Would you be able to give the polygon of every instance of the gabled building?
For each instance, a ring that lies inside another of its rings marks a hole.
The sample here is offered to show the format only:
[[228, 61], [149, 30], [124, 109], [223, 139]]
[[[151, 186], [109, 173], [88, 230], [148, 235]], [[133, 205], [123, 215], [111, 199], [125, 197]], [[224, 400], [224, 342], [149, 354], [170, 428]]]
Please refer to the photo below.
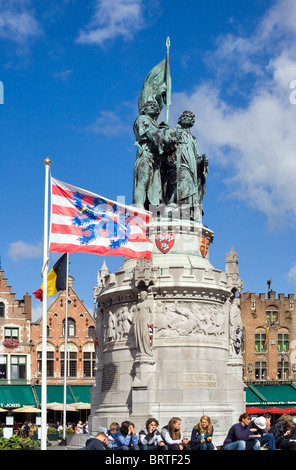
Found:
[[7, 285], [7, 280], [4, 276], [4, 271], [0, 270], [0, 275], [0, 383], [11, 383], [22, 382], [27, 383], [30, 379], [30, 343], [31, 303], [31, 296], [27, 293], [22, 300], [15, 299], [15, 295], [12, 291], [11, 286]]
[[34, 405], [35, 403], [33, 391], [30, 385], [31, 381], [31, 353], [32, 349], [31, 332], [31, 297], [28, 293], [20, 300], [16, 299], [11, 287], [7, 284], [7, 280], [4, 276], [4, 271], [0, 269], [0, 407], [9, 409], [18, 407], [24, 405]]
[[[68, 311], [67, 320], [68, 328], [67, 339], [67, 383], [70, 385], [85, 385], [92, 386], [95, 382], [95, 321], [73, 288], [73, 278], [69, 275]], [[66, 291], [61, 291], [48, 309], [47, 314], [47, 385], [62, 385], [64, 381], [65, 351], [66, 295]], [[42, 361], [42, 316], [38, 321], [31, 325], [31, 334], [33, 343], [32, 358], [32, 377], [35, 385], [41, 384]]]
[[[65, 361], [67, 366], [67, 403], [83, 402], [90, 403], [90, 390], [95, 382], [95, 321], [73, 288], [73, 279], [69, 275], [68, 320], [67, 362], [65, 359], [65, 310], [66, 292], [62, 290], [50, 306], [47, 313], [47, 401], [63, 403], [64, 387], [64, 373]], [[0, 406], [8, 410], [26, 405], [40, 406], [41, 394], [42, 348], [42, 317], [32, 324], [31, 315], [31, 296], [27, 293], [22, 300], [16, 300], [15, 296], [4, 275], [4, 271], [0, 270]]]

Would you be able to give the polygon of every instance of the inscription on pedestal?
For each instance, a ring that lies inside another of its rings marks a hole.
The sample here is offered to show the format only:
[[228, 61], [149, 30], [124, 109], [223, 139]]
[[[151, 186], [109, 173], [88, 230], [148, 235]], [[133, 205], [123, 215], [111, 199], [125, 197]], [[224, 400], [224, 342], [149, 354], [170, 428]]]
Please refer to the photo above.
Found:
[[216, 375], [214, 374], [205, 373], [202, 373], [198, 374], [182, 374], [180, 377], [179, 384], [178, 382], [179, 388], [216, 388], [217, 386]]

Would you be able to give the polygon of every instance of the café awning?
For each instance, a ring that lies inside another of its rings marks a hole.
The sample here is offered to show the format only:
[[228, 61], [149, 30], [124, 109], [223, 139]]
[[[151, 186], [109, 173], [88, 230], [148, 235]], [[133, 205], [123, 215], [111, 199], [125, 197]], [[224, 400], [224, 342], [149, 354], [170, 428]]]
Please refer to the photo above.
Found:
[[[41, 385], [3, 385], [0, 384], [0, 408], [7, 409], [21, 408], [25, 406], [31, 406], [39, 408], [41, 401]], [[91, 400], [90, 390], [92, 386], [90, 385], [73, 386], [67, 385], [66, 400], [67, 404], [81, 403], [90, 404]], [[47, 403], [57, 402], [58, 403], [63, 403], [64, 399], [64, 385], [47, 385]]]
[[284, 385], [279, 384], [277, 385], [255, 385], [249, 384], [246, 393], [246, 400], [247, 408], [252, 407], [264, 408], [264, 409], [268, 408], [275, 407], [279, 409], [283, 408], [291, 408], [296, 406], [296, 388], [294, 384]]
[[[67, 385], [66, 398], [66, 403], [69, 404], [78, 403], [76, 402], [90, 403], [91, 399], [90, 390], [92, 386], [90, 385], [84, 386], [86, 385]], [[64, 385], [47, 385], [47, 403], [57, 402], [58, 403], [63, 403], [64, 399]], [[35, 387], [39, 401], [41, 400], [41, 385], [36, 385]]]
[[7, 409], [15, 408], [19, 408], [23, 406], [36, 406], [36, 402], [34, 396], [34, 394], [31, 385], [0, 385], [0, 407]]

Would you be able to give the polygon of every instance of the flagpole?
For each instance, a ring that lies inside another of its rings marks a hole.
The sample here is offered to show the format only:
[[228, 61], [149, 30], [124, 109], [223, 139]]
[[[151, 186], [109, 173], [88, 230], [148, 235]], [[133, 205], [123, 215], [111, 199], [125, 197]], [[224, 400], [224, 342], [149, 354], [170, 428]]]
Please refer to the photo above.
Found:
[[42, 372], [41, 395], [41, 450], [47, 450], [47, 290], [48, 258], [48, 204], [49, 182], [49, 173], [51, 161], [48, 157], [44, 160], [45, 168], [45, 186], [44, 209], [44, 231], [43, 254], [43, 266], [42, 270], [43, 282], [43, 291], [42, 314]]
[[166, 82], [167, 80], [166, 87], [166, 105], [165, 122], [168, 126], [169, 122], [169, 107], [171, 103], [170, 102], [171, 99], [170, 94], [171, 94], [170, 85], [169, 80], [170, 82], [169, 63], [169, 50], [171, 43], [170, 44], [170, 39], [171, 38], [167, 37], [166, 44], [167, 51], [166, 62]]
[[64, 388], [63, 409], [63, 437], [65, 440], [66, 436], [66, 405], [67, 383], [67, 352], [68, 330], [68, 296], [69, 274], [69, 253], [67, 253], [66, 256], [67, 261], [66, 278], [66, 291], [65, 300], [66, 304], [65, 311], [65, 319], [64, 340], [65, 338], [64, 347]]

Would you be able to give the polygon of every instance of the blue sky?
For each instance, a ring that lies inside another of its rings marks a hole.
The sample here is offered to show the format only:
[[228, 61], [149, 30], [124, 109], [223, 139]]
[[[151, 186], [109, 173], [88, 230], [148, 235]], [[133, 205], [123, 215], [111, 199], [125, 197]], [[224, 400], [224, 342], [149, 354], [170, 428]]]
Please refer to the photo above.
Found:
[[[196, 114], [196, 123], [192, 133], [197, 137], [200, 152], [208, 155], [210, 168], [204, 205], [204, 223], [214, 231], [215, 239], [210, 248], [210, 260], [216, 269], [225, 270], [225, 255], [233, 247], [239, 256], [239, 269], [245, 291], [267, 292], [267, 279], [272, 279], [272, 287], [278, 294], [295, 292], [296, 276], [295, 235], [296, 227], [295, 83], [296, 77], [296, 2], [292, 0], [184, 0], [92, 0], [0, 0], [0, 79], [4, 88], [4, 104], [0, 104], [1, 205], [0, 255], [2, 268], [17, 298], [38, 289], [41, 283], [44, 191], [44, 157], [52, 158], [51, 173], [53, 177], [115, 200], [123, 195], [128, 205], [132, 199], [132, 177], [136, 151], [134, 146], [133, 123], [137, 116], [137, 100], [147, 73], [166, 56], [166, 36], [171, 38], [170, 61], [172, 80], [172, 105], [170, 109], [170, 126], [175, 127], [179, 113], [188, 108]], [[103, 259], [97, 255], [70, 254], [70, 273], [75, 279], [74, 288], [91, 311], [93, 304], [93, 287]], [[106, 257], [107, 265], [112, 273], [122, 265], [122, 258]], [[40, 301], [33, 299], [34, 319], [40, 312]], [[50, 254], [50, 268], [60, 255]]]

